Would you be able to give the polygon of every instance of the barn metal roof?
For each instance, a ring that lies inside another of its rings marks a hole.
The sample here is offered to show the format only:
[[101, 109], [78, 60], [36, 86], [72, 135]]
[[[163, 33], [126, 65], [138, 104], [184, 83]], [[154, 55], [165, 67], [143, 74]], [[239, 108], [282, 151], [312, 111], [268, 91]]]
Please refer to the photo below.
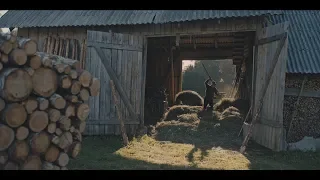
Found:
[[25, 27], [50, 27], [73, 26], [85, 26], [108, 25], [124, 25], [147, 24], [157, 24], [175, 22], [179, 22], [196, 20], [200, 20], [233, 17], [248, 17], [265, 15], [270, 14], [280, 14], [282, 10], [10, 10], [0, 18], [0, 27], [16, 27], [20, 28]]
[[287, 73], [310, 73], [314, 74], [316, 73], [320, 73], [320, 11], [303, 10], [297, 11], [298, 10], [292, 11], [287, 10], [281, 15], [273, 15], [268, 18], [273, 24], [280, 23], [286, 21], [290, 21], [290, 26], [288, 42], [288, 54], [287, 69]]

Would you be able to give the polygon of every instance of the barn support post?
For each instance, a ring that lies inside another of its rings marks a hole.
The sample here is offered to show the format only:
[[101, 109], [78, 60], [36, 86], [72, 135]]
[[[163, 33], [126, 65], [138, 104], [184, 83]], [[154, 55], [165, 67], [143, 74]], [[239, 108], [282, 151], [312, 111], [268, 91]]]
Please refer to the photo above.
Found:
[[[104, 66], [108, 73], [111, 79], [114, 83], [120, 95], [129, 111], [130, 115], [134, 120], [138, 120], [138, 118], [134, 111], [132, 106], [130, 102], [128, 97], [124, 91], [117, 77], [110, 64], [107, 64], [107, 61], [102, 61]], [[95, 47], [98, 45], [94, 45], [88, 44], [89, 48], [90, 46], [94, 48], [102, 60], [103, 59], [107, 59], [103, 52], [102, 51], [100, 47]]]
[[141, 107], [140, 118], [140, 126], [143, 127], [144, 125], [144, 113], [145, 97], [146, 78], [147, 64], [147, 49], [148, 41], [147, 37], [144, 37], [143, 53], [142, 66], [142, 85], [143, 87], [141, 93], [141, 102], [140, 109]]

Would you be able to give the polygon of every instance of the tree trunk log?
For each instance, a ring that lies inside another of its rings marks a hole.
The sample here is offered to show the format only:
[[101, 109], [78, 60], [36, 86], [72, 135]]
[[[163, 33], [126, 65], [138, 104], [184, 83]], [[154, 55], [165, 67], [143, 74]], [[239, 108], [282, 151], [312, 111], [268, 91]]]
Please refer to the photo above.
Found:
[[99, 79], [95, 78], [92, 78], [92, 81], [90, 86], [89, 88], [91, 97], [92, 96], [98, 96], [100, 93], [100, 83]]
[[60, 87], [64, 89], [67, 89], [71, 87], [72, 83], [72, 81], [70, 77], [66, 75], [64, 75], [60, 77]]
[[8, 54], [12, 51], [13, 47], [12, 43], [10, 43], [10, 42], [6, 40], [0, 39], [0, 51], [4, 53], [4, 54]]
[[2, 121], [6, 123], [9, 126], [13, 128], [16, 128], [20, 126], [26, 121], [27, 117], [27, 113], [23, 105], [16, 103], [11, 103], [13, 104], [8, 104], [4, 111], [0, 114], [2, 114]]
[[41, 170], [42, 166], [42, 164], [41, 160], [39, 156], [36, 156], [32, 155], [34, 156], [29, 156], [24, 164], [23, 164], [21, 169], [24, 170]]
[[12, 68], [8, 68], [1, 72], [0, 77], [0, 84], [2, 84], [2, 88], [0, 88], [0, 96], [5, 100], [8, 102], [16, 102], [25, 100], [31, 94], [32, 90], [32, 80], [28, 73], [26, 71], [22, 69]]
[[88, 101], [90, 96], [89, 91], [87, 89], [83, 88], [82, 88], [79, 94], [80, 99], [83, 101]]
[[40, 97], [37, 98], [39, 110], [43, 111], [47, 109], [49, 106], [49, 101], [47, 99]]
[[57, 75], [53, 70], [46, 68], [40, 68], [36, 70], [32, 78], [33, 89], [34, 93], [40, 96], [45, 97], [49, 97], [54, 94], [58, 87]]
[[67, 154], [63, 152], [60, 152], [59, 156], [56, 162], [58, 165], [63, 167], [67, 165], [69, 162], [69, 158]]
[[34, 112], [37, 108], [38, 107], [38, 103], [36, 99], [34, 98], [29, 97], [24, 103], [24, 106], [28, 114], [30, 114]]
[[9, 63], [14, 65], [18, 65], [20, 66], [26, 64], [27, 60], [27, 55], [25, 51], [21, 49], [15, 48], [17, 49], [13, 49], [9, 54]]
[[79, 119], [75, 119], [72, 121], [72, 125], [82, 133], [85, 131], [86, 123], [85, 121], [77, 120]]
[[1, 62], [4, 64], [8, 63], [9, 59], [8, 55], [6, 54], [2, 54], [1, 57]]
[[78, 75], [77, 71], [75, 70], [71, 70], [69, 74], [69, 75], [73, 80], [77, 79]]
[[71, 125], [71, 121], [68, 117], [64, 116], [61, 116], [58, 122], [59, 126], [60, 129], [66, 131], [68, 131], [70, 129]]
[[24, 140], [28, 137], [29, 133], [29, 129], [28, 128], [24, 126], [20, 126], [16, 131], [16, 132], [15, 136], [17, 140]]
[[18, 38], [18, 40], [19, 48], [24, 50], [28, 56], [34, 55], [36, 53], [37, 49], [37, 43], [34, 41], [30, 39], [24, 38]]
[[1, 124], [0, 125], [0, 151], [4, 151], [13, 143], [15, 136], [15, 134], [13, 130], [9, 127], [5, 125]]
[[41, 67], [42, 65], [41, 57], [37, 54], [34, 55], [30, 57], [29, 58], [29, 66], [33, 69], [35, 70]]
[[89, 104], [83, 103], [81, 104], [79, 104], [76, 109], [76, 116], [79, 120], [84, 121], [86, 120], [89, 114], [90, 110], [89, 106], [87, 105]]
[[49, 147], [50, 143], [50, 139], [49, 135], [45, 132], [41, 132], [39, 133], [30, 135], [29, 140], [30, 145], [31, 149], [31, 152], [34, 154], [41, 154], [46, 152]]
[[5, 109], [6, 104], [4, 100], [1, 98], [0, 99], [0, 112]]
[[27, 158], [30, 150], [27, 142], [25, 141], [15, 141], [11, 147], [9, 149], [9, 154], [10, 160], [12, 160], [18, 163], [24, 162]]
[[73, 95], [67, 95], [65, 98], [66, 100], [72, 103], [76, 103], [80, 101], [79, 100], [77, 96]]
[[92, 79], [92, 77], [91, 73], [85, 70], [83, 70], [79, 72], [80, 75], [78, 79], [79, 79], [79, 81], [82, 85], [84, 87], [89, 87], [91, 83]]
[[61, 109], [65, 108], [66, 104], [66, 100], [65, 102], [64, 98], [57, 94], [53, 94], [50, 98], [50, 103], [53, 107], [57, 109]]
[[72, 83], [70, 90], [71, 94], [74, 95], [78, 94], [80, 92], [81, 88], [81, 83], [79, 81], [73, 80]]
[[49, 118], [51, 122], [57, 122], [60, 118], [61, 114], [59, 110], [51, 108], [46, 112], [48, 112]]
[[50, 145], [50, 146], [45, 154], [45, 159], [47, 162], [51, 162], [51, 163], [57, 160], [59, 156], [60, 152], [58, 148], [56, 146], [52, 145]]
[[52, 68], [53, 64], [52, 66], [52, 60], [51, 60], [49, 55], [47, 53], [41, 52], [37, 52], [35, 55], [40, 57], [42, 65], [43, 66], [48, 68]]
[[67, 150], [67, 149], [73, 142], [73, 138], [71, 133], [69, 132], [64, 132], [60, 137], [60, 141], [58, 145], [61, 149], [66, 150]]
[[44, 111], [36, 111], [32, 113], [29, 118], [28, 125], [31, 131], [36, 132], [40, 132], [44, 130], [48, 125], [49, 121], [48, 114]]
[[56, 129], [56, 123], [54, 122], [52, 123], [50, 123], [47, 127], [47, 132], [51, 134], [55, 133]]
[[70, 117], [76, 116], [75, 115], [75, 106], [73, 104], [69, 103], [68, 103], [64, 111], [65, 116], [69, 118]]
[[73, 158], [74, 159], [78, 156], [81, 150], [81, 143], [79, 142], [75, 142], [71, 144], [68, 151], [69, 152], [69, 156]]

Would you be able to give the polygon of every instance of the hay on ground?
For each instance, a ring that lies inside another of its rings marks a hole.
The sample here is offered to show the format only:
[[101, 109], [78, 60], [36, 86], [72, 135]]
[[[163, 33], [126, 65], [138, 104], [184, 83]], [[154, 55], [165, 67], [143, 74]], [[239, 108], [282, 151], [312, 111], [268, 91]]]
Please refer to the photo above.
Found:
[[250, 105], [248, 100], [242, 99], [226, 98], [222, 98], [221, 100], [214, 105], [214, 110], [217, 111], [222, 112], [226, 110], [228, 108], [233, 106], [234, 108], [238, 109], [241, 113], [242, 114], [247, 114], [248, 110], [249, 112], [249, 107]]
[[178, 116], [177, 118], [178, 118], [177, 120], [181, 122], [185, 122], [192, 123], [196, 122], [200, 120], [197, 114], [195, 113], [191, 113], [193, 114], [183, 114]]
[[195, 106], [179, 105], [175, 105], [177, 106], [172, 106], [165, 114], [162, 120], [164, 121], [168, 121], [177, 120], [179, 115], [186, 114], [191, 114], [198, 113], [202, 110], [202, 106]]
[[204, 102], [203, 98], [196, 92], [195, 91], [187, 90], [186, 91], [182, 91], [177, 94], [176, 93], [175, 100], [175, 105], [181, 105], [198, 106], [203, 106]]
[[222, 112], [220, 116], [220, 120], [228, 120], [232, 119], [233, 120], [237, 120], [241, 121], [242, 117], [243, 117], [239, 110], [239, 109], [236, 108], [232, 106], [230, 107], [229, 107]]

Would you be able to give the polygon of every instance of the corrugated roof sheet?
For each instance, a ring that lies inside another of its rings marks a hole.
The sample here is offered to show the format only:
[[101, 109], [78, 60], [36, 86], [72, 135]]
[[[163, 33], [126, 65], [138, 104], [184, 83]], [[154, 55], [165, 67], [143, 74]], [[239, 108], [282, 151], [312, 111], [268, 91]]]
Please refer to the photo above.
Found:
[[270, 14], [280, 14], [281, 10], [10, 10], [0, 18], [0, 27], [16, 27], [20, 28], [25, 27], [44, 27], [79, 26], [113, 25], [119, 25], [150, 24], [152, 23], [157, 24], [173, 22], [178, 22], [209, 19], [235, 17], [243, 17], [258, 16]]
[[283, 15], [273, 15], [268, 18], [273, 24], [289, 21], [290, 25], [288, 43], [289, 43], [288, 48], [287, 73], [320, 73], [320, 12], [308, 10], [290, 11], [286, 10]]

